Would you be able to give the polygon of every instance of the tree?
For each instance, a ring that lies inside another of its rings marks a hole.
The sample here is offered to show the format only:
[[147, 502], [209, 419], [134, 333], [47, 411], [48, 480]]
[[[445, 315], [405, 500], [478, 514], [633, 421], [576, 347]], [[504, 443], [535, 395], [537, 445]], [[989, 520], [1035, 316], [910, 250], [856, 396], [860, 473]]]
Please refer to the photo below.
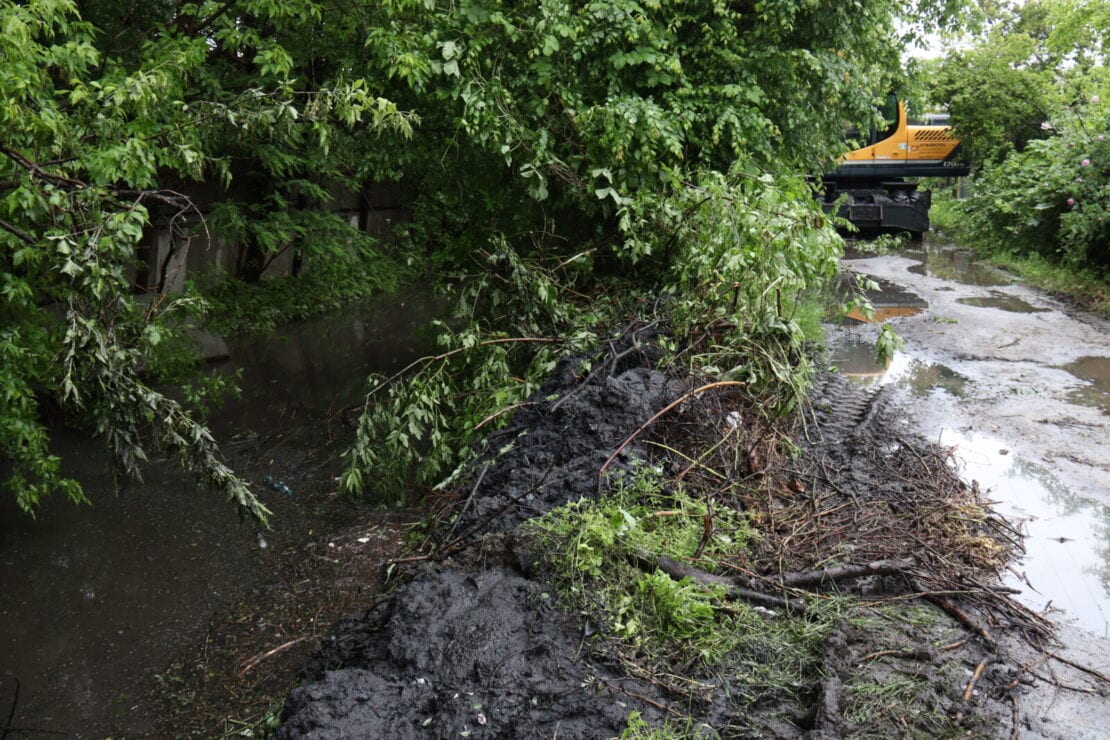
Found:
[[1079, 0], [1041, 0], [1003, 11], [968, 48], [951, 51], [933, 71], [931, 98], [949, 111], [968, 158], [975, 164], [997, 163], [1013, 152], [1022, 152], [1029, 142], [1047, 136], [1042, 124], [1064, 103], [1083, 101], [1097, 90], [1096, 80], [1100, 75], [1105, 82], [1103, 63], [1109, 23], [1105, 4]]
[[[292, 245], [310, 255], [342, 249], [358, 237], [340, 224], [324, 225], [318, 206], [334, 182], [357, 186], [367, 179], [411, 177], [422, 193], [412, 237], [432, 245], [442, 259], [464, 261], [492, 239], [539, 258], [566, 239], [603, 243], [597, 265], [637, 265], [647, 279], [674, 266], [646, 234], [668, 194], [683, 192], [707, 169], [727, 171], [739, 157], [766, 168], [819, 171], [841, 147], [841, 122], [872, 117], [872, 102], [899, 74], [895, 19], [908, 17], [923, 25], [952, 22], [963, 0], [879, 0], [850, 4], [821, 0], [721, 3], [714, 0], [538, 0], [534, 2], [401, 0], [343, 7], [303, 0], [165, 0], [137, 5], [116, 0], [0, 0], [0, 130], [4, 131], [0, 177], [0, 274], [3, 368], [0, 372], [0, 439], [10, 472], [5, 483], [28, 512], [52, 489], [81, 500], [80, 488], [62, 476], [40, 415], [44, 404], [62, 407], [72, 423], [86, 423], [106, 440], [123, 473], [135, 475], [145, 454], [144, 429], [251, 512], [265, 514], [248, 488], [220, 463], [212, 436], [182, 408], [147, 386], [140, 371], [158, 353], [171, 318], [190, 305], [161, 293], [138, 301], [126, 279], [136, 245], [155, 215], [182, 226], [192, 205], [181, 193], [198, 180], [223, 182], [231, 187], [213, 213], [212, 227], [250, 247], [242, 269], [257, 276], [269, 256]], [[423, 120], [410, 144], [397, 145], [417, 119], [400, 111], [413, 109]]]
[[26, 3], [0, 2], [0, 239], [0, 355], [0, 448], [10, 470], [4, 483], [29, 513], [48, 492], [60, 490], [77, 502], [85, 499], [77, 482], [63, 478], [40, 413], [44, 402], [63, 408], [71, 422], [87, 425], [105, 440], [120, 473], [137, 477], [149, 435], [154, 446], [170, 451], [251, 514], [265, 517], [266, 509], [220, 460], [214, 439], [179, 404], [146, 386], [141, 370], [157, 352], [171, 318], [190, 308], [190, 301], [160, 294], [137, 299], [126, 274], [155, 209], [178, 223], [195, 207], [175, 189], [186, 181], [232, 179], [238, 160], [285, 179], [282, 187], [320, 195], [321, 184], [294, 176], [311, 170], [326, 178], [343, 172], [343, 162], [329, 146], [334, 139], [357, 129], [406, 131], [410, 121], [386, 100], [371, 95], [364, 80], [335, 75], [310, 87], [294, 77], [292, 56], [282, 45], [281, 30], [321, 18], [320, 6], [300, 2], [155, 4], [127, 17], [117, 3], [90, 4], [89, 11], [130, 21], [106, 33], [81, 19], [72, 0], [42, 0]]
[[1110, 13], [1105, 4], [1081, 0], [1044, 0], [1019, 6], [967, 50], [954, 52], [943, 61], [934, 91], [935, 97], [949, 106], [959, 136], [979, 166], [972, 184], [972, 197], [960, 206], [967, 216], [960, 221], [965, 237], [994, 250], [1034, 253], [1075, 268], [1085, 268], [1104, 274], [1110, 261], [1110, 193], [1107, 188], [1110, 142], [1106, 141], [1108, 122], [1104, 93], [1110, 81], [1104, 61], [1110, 32]]

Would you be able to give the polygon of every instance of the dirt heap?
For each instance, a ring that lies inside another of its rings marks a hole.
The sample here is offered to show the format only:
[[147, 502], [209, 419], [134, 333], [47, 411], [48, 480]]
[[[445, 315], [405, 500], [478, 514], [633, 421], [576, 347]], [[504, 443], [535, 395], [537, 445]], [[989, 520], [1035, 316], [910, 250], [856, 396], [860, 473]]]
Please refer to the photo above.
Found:
[[[746, 512], [764, 531], [757, 554], [731, 563], [730, 593], [772, 607], [766, 619], [807, 619], [801, 595], [823, 600], [849, 591], [878, 609], [875, 620], [848, 619], [829, 632], [809, 672], [812, 684], [795, 687], [789, 696], [765, 692], [754, 698], [734, 683], [740, 674], [702, 671], [687, 683], [698, 685], [698, 700], [675, 689], [694, 662], [674, 666], [667, 681], [634, 669], [635, 651], [625, 651], [623, 662], [597, 645], [605, 629], [558, 607], [542, 558], [517, 525], [567, 502], [600, 495], [599, 472], [622, 443], [633, 438], [610, 470], [650, 456], [643, 429], [652, 416], [682, 395], [684, 386], [650, 367], [650, 356], [622, 357], [625, 365], [582, 373], [577, 363], [566, 363], [505, 430], [495, 434], [468, 473], [430, 541], [431, 554], [395, 589], [363, 614], [346, 619], [305, 671], [305, 681], [288, 699], [279, 738], [398, 737], [615, 737], [631, 726], [667, 727], [685, 736], [764, 737], [838, 737], [862, 732], [933, 735], [967, 732], [995, 736], [1011, 713], [1005, 697], [1022, 676], [1002, 659], [987, 622], [1002, 628], [1046, 629], [988, 585], [990, 557], [1002, 563], [1010, 545], [1005, 524], [978, 507], [977, 491], [962, 484], [935, 448], [912, 438], [886, 407], [889, 399], [830, 377], [817, 383], [809, 425], [797, 431], [801, 457], [786, 456], [774, 444], [782, 433], [755, 421], [756, 415], [721, 392], [688, 399], [657, 438], [674, 450], [680, 437], [698, 444], [737, 438], [711, 447], [722, 460], [701, 454], [738, 493], [724, 504]], [[679, 460], [651, 461], [673, 474], [697, 456], [693, 451]], [[676, 565], [681, 574], [713, 584], [727, 579]], [[898, 611], [914, 596], [913, 615]], [[850, 566], [839, 571], [828, 564], [836, 558]]]
[[[484, 545], [416, 575], [375, 608], [341, 623], [333, 640], [307, 670], [308, 682], [293, 692], [287, 705], [287, 719], [277, 737], [458, 737], [462, 732], [483, 737], [584, 737], [620, 734], [633, 707], [654, 718], [659, 711], [622, 693], [646, 689], [580, 657], [584, 625], [553, 607], [546, 584], [531, 578], [531, 553], [512, 545], [491, 552], [488, 539]], [[510, 426], [490, 439], [464, 484], [472, 490], [453, 525], [441, 537], [457, 550], [461, 543], [511, 528], [571, 500], [598, 495], [598, 470], [616, 446], [675, 395], [677, 387], [658, 371], [642, 367], [593, 376], [585, 386], [576, 373], [578, 362], [566, 362]]]

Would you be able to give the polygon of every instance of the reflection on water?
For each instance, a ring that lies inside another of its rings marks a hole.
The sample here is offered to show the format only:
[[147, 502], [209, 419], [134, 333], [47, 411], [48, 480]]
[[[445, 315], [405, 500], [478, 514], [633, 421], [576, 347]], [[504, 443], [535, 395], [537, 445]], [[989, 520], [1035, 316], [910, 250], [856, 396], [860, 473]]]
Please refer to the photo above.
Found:
[[1037, 307], [1018, 297], [993, 292], [991, 297], [970, 297], [957, 299], [957, 303], [982, 308], [994, 308], [1013, 313], [1038, 313], [1047, 312], [1052, 309]]
[[859, 309], [853, 309], [847, 313], [846, 317], [862, 323], [883, 323], [895, 318], [899, 318], [918, 315], [924, 311], [924, 306], [873, 305], [873, 314], [869, 317]]
[[923, 397], [939, 390], [957, 397], [963, 397], [967, 380], [964, 376], [941, 364], [931, 363], [898, 351], [885, 366], [877, 362], [874, 344], [863, 340], [841, 336], [830, 340], [830, 363], [844, 375], [864, 385], [897, 384], [907, 388], [916, 396]]
[[1015, 567], [1026, 575], [1034, 590], [1015, 575], [1008, 575], [1007, 584], [1024, 592], [1017, 598], [1034, 610], [1040, 610], [1049, 604], [1097, 635], [1110, 636], [1110, 507], [1071, 491], [1056, 481], [1048, 471], [1015, 458], [1005, 450], [1005, 443], [989, 436], [946, 429], [941, 432], [940, 444], [954, 448], [965, 479], [976, 480], [999, 512], [1012, 519], [1024, 521], [1026, 554]]
[[[145, 481], [117, 497], [101, 444], [76, 434], [56, 432], [54, 451], [62, 456], [66, 474], [80, 480], [94, 505], [78, 508], [57, 496], [47, 500], [35, 521], [18, 513], [11, 496], [0, 497], [0, 719], [5, 722], [19, 681], [19, 699], [12, 727], [34, 727], [40, 732], [79, 737], [148, 736], [154, 729], [131, 717], [138, 688], [152, 680], [148, 672], [171, 661], [186, 645], [202, 641], [209, 617], [274, 569], [275, 550], [301, 541], [313, 527], [332, 526], [334, 517], [350, 514], [338, 501], [328, 508], [307, 496], [283, 495], [262, 488], [259, 493], [275, 511], [275, 529], [265, 535], [275, 546], [263, 549], [254, 524], [240, 521], [230, 505], [199, 490], [195, 478], [157, 460], [144, 468]], [[216, 371], [243, 370], [243, 398], [230, 403], [212, 423], [219, 440], [239, 433], [249, 440], [266, 439], [264, 450], [279, 471], [320, 467], [316, 449], [291, 441], [306, 418], [330, 422], [342, 407], [360, 401], [368, 372], [393, 372], [422, 353], [414, 332], [438, 308], [435, 302], [418, 294], [391, 297], [335, 316], [291, 326], [272, 338], [232, 342], [230, 362]], [[340, 447], [352, 433], [338, 422], [327, 429]], [[234, 466], [241, 445], [224, 444]]]
[[216, 366], [216, 372], [242, 372], [243, 397], [216, 415], [211, 422], [216, 430], [255, 431], [270, 430], [295, 421], [297, 416], [305, 414], [333, 414], [363, 399], [369, 373], [393, 374], [428, 348], [417, 330], [427, 324], [441, 307], [438, 302], [414, 290], [384, 297], [370, 305], [288, 326], [270, 336], [242, 338], [230, 341], [230, 359]]
[[974, 252], [968, 250], [931, 246], [921, 252], [906, 252], [905, 256], [920, 259], [923, 263], [909, 268], [909, 272], [968, 285], [985, 286], [1010, 285], [1014, 279], [1004, 271], [974, 260]]
[[1098, 408], [1105, 414], [1110, 415], [1110, 358], [1090, 356], [1081, 358], [1062, 367], [1068, 372], [1090, 384], [1069, 393], [1069, 400], [1075, 403]]

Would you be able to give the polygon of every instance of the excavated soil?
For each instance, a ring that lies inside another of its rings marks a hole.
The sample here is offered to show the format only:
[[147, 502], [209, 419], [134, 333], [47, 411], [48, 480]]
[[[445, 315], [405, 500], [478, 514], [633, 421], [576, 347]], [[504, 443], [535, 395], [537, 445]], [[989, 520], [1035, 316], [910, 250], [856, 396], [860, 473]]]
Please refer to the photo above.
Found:
[[[344, 619], [304, 671], [304, 681], [287, 699], [279, 738], [617, 737], [635, 712], [653, 728], [663, 725], [691, 737], [996, 736], [1021, 736], [1037, 722], [1021, 713], [1019, 696], [1030, 681], [1029, 667], [1008, 656], [1015, 635], [1031, 642], [1050, 639], [1050, 626], [997, 591], [988, 558], [1002, 559], [1021, 543], [1004, 522], [978, 508], [978, 491], [959, 482], [942, 451], [914, 437], [882, 391], [867, 391], [832, 375], [815, 383], [808, 423], [795, 432], [801, 455], [783, 455], [766, 427], [752, 424], [732, 474], [749, 482], [745, 499], [734, 502], [767, 528], [756, 557], [783, 570], [822, 569], [836, 552], [844, 562], [896, 562], [893, 568], [839, 582], [818, 578], [813, 593], [851, 593], [875, 609], [876, 620], [846, 619], [827, 636], [807, 686], [757, 699], [731, 684], [728, 672], [684, 676], [680, 665], [663, 681], [611, 658], [590, 620], [558, 607], [539, 552], [518, 525], [564, 503], [600, 495], [599, 472], [623, 442], [634, 436], [608, 470], [651, 457], [643, 430], [653, 415], [684, 394], [684, 385], [652, 368], [651, 357], [625, 358], [621, 365], [583, 377], [567, 362], [506, 429], [493, 436], [431, 528], [427, 555], [409, 559], [397, 586], [364, 612]], [[682, 403], [669, 424], [670, 433], [693, 437], [755, 417], [717, 393]], [[783, 595], [768, 568], [747, 562], [735, 583]], [[699, 701], [674, 689], [676, 677], [699, 685]], [[1106, 684], [1088, 674], [1082, 691], [1104, 693]], [[777, 612], [767, 619], [803, 619]]]

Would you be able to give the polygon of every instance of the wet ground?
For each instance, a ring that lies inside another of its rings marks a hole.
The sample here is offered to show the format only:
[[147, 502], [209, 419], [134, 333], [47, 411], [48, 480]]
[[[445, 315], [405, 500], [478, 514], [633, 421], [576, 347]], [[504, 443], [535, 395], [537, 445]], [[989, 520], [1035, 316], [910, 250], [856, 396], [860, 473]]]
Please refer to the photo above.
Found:
[[[275, 514], [273, 531], [260, 531], [252, 522], [241, 522], [230, 505], [198, 489], [192, 477], [156, 460], [144, 470], [145, 481], [116, 496], [101, 445], [71, 432], [54, 437], [68, 473], [81, 481], [94, 505], [80, 508], [60, 499], [47, 500], [35, 521], [19, 513], [7, 497], [0, 506], [0, 711], [12, 721], [4, 729], [39, 736], [160, 735], [166, 728], [157, 724], [166, 707], [150, 706], [150, 688], [182, 681], [180, 666], [169, 667], [194, 645], [204, 657], [215, 651], [213, 623], [242, 621], [249, 615], [252, 640], [273, 647], [286, 642], [285, 627], [263, 611], [251, 611], [260, 598], [282, 599], [305, 589], [304, 574], [286, 566], [293, 560], [307, 560], [327, 566], [342, 553], [375, 545], [381, 534], [394, 551], [401, 546], [392, 532], [328, 542], [328, 535], [374, 515], [335, 496], [334, 476], [352, 433], [343, 425], [341, 409], [360, 400], [368, 372], [392, 372], [421, 353], [415, 329], [429, 318], [431, 303], [417, 295], [402, 295], [341, 315], [288, 327], [272, 338], [231, 342], [231, 355], [215, 371], [242, 372], [244, 395], [218, 412], [212, 424], [233, 467], [248, 477]], [[287, 484], [293, 492], [289, 496], [265, 485], [266, 478]], [[306, 642], [301, 659], [315, 646]]]
[[[280, 518], [274, 533], [236, 522], [222, 503], [195, 491], [189, 479], [157, 464], [145, 484], [117, 500], [101, 465], [100, 449], [66, 436], [63, 452], [99, 502], [91, 511], [52, 501], [36, 523], [4, 510], [0, 526], [0, 682], [0, 710], [7, 710], [19, 685], [14, 727], [81, 736], [178, 734], [183, 726], [161, 705], [150, 704], [151, 682], [178, 682], [203, 704], [212, 701], [196, 687], [224, 676], [235, 678], [217, 692], [225, 700], [262, 672], [287, 661], [272, 693], [326, 636], [329, 614], [290, 617], [268, 606], [282, 602], [351, 602], [350, 612], [371, 602], [381, 574], [342, 568], [348, 558], [378, 564], [402, 546], [403, 529], [394, 521], [366, 527], [373, 515], [336, 499], [331, 475], [346, 437], [341, 409], [359, 398], [365, 371], [394, 369], [418, 352], [410, 332], [421, 316], [400, 300], [352, 322], [350, 316], [293, 329], [278, 340], [234, 345], [231, 353], [251, 393], [216, 419], [230, 456], [260, 482], [267, 476], [292, 484], [293, 497], [265, 489]], [[834, 362], [861, 384], [884, 386], [926, 437], [956, 448], [964, 469], [1005, 511], [1025, 519], [1028, 552], [1009, 579], [1032, 609], [1050, 608], [1083, 631], [1065, 634], [1072, 658], [1107, 673], [1110, 600], [1110, 462], [1107, 458], [1108, 340], [1105, 322], [1074, 315], [1055, 302], [973, 262], [967, 253], [929, 246], [926, 250], [891, 256], [852, 255], [847, 266], [881, 279], [877, 314], [907, 340], [888, 368], [871, 360], [876, 327], [849, 321], [834, 331]], [[496, 565], [486, 580], [444, 570], [442, 583], [426, 579], [414, 584], [439, 600], [472, 599], [480, 613], [491, 594], [506, 592], [520, 597], [507, 633], [484, 633], [489, 621], [460, 613], [482, 636], [449, 683], [431, 687], [418, 681], [440, 658], [420, 646], [437, 624], [421, 627], [419, 605], [394, 601], [351, 623], [356, 631], [387, 619], [408, 635], [387, 657], [386, 669], [364, 670], [357, 687], [339, 681], [318, 690], [348, 707], [365, 707], [374, 690], [396, 691], [399, 704], [423, 711], [432, 696], [450, 728], [476, 732], [492, 719], [488, 702], [465, 692], [489, 689], [493, 679], [515, 686], [520, 678], [487, 654], [506, 640], [546, 646], [543, 722], [534, 695], [513, 696], [523, 720], [560, 732], [560, 715], [588, 723], [628, 697], [605, 688], [576, 714], [558, 705], [583, 682], [559, 646], [580, 642], [574, 624], [554, 636], [534, 637], [536, 620], [546, 618], [545, 593], [517, 582], [526, 565], [512, 549], [479, 557]], [[1023, 696], [1024, 732], [1033, 737], [1100, 737], [1099, 706], [1074, 702], [1073, 694]], [[514, 506], [530, 516], [548, 487], [570, 485], [547, 464], [508, 466], [503, 472], [522, 494], [473, 509], [499, 517]], [[308, 562], [335, 569], [338, 586], [322, 595], [320, 571], [306, 572]], [[218, 663], [229, 634], [238, 630], [250, 646]], [[625, 403], [599, 407], [607, 424], [616, 407], [639, 408]], [[516, 480], [528, 471], [544, 474], [540, 483]], [[625, 711], [603, 722], [619, 732]]]
[[[862, 384], [901, 388], [906, 415], [916, 418], [922, 435], [954, 448], [966, 478], [975, 480], [997, 503], [998, 510], [1024, 523], [1027, 551], [1010, 575], [1008, 585], [1023, 589], [1019, 599], [1035, 610], [1049, 609], [1059, 621], [1101, 638], [1110, 638], [1110, 424], [1110, 327], [1097, 317], [1079, 314], [1038, 291], [1016, 284], [1008, 274], [975, 262], [967, 251], [927, 242], [922, 249], [887, 255], [849, 254], [845, 267], [879, 279], [881, 289], [872, 296], [878, 310], [906, 343], [885, 368], [872, 359], [877, 327], [850, 320], [830, 330], [834, 364]], [[1100, 665], [1110, 664], [1110, 641], [1092, 646]], [[892, 315], [908, 305], [913, 311]]]

